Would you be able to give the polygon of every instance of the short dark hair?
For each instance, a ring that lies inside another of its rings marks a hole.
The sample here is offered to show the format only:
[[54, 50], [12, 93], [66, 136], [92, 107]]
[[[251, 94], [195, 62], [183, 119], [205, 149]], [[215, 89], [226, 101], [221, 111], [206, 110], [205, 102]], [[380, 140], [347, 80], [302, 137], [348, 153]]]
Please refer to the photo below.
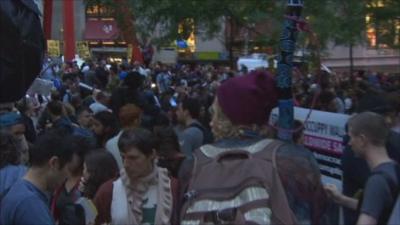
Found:
[[72, 135], [67, 137], [71, 144], [72, 149], [73, 153], [77, 155], [83, 160], [86, 154], [91, 150], [95, 148], [95, 146], [90, 141], [87, 137], [75, 134]]
[[357, 114], [349, 119], [348, 124], [350, 131], [353, 135], [358, 135], [362, 134], [366, 136], [369, 141], [372, 144], [376, 146], [385, 146], [385, 144], [389, 135], [390, 130], [388, 126], [385, 121], [384, 117], [376, 113], [372, 112], [362, 112], [364, 113]]
[[61, 101], [55, 100], [57, 101], [51, 101], [47, 104], [47, 108], [49, 112], [50, 113], [56, 116], [61, 116], [63, 112], [63, 103]]
[[31, 166], [36, 166], [40, 167], [44, 165], [51, 158], [55, 156], [59, 157], [60, 163], [60, 168], [63, 168], [68, 162], [72, 160], [72, 156], [75, 152], [73, 150], [74, 146], [71, 141], [72, 137], [68, 135], [66, 137], [64, 132], [58, 132], [56, 129], [51, 131], [47, 132], [42, 135], [38, 137], [33, 146], [29, 151], [29, 158]]
[[124, 130], [120, 137], [118, 144], [118, 146], [121, 152], [124, 152], [128, 150], [128, 148], [135, 147], [146, 156], [150, 156], [156, 148], [157, 146], [157, 140], [153, 134], [149, 131], [145, 129], [141, 128], [134, 128], [130, 129]]
[[95, 147], [90, 141], [88, 138], [80, 135], [74, 135], [68, 137], [69, 141], [71, 144], [71, 149], [76, 156], [78, 156], [79, 160], [79, 166], [73, 170], [69, 171], [74, 175], [78, 175], [82, 173], [83, 169], [83, 165], [86, 153], [87, 155], [90, 150], [91, 150], [95, 148]]
[[116, 116], [112, 113], [108, 111], [102, 111], [95, 114], [94, 114], [93, 118], [97, 120], [106, 128], [110, 128], [110, 135], [114, 136], [118, 131], [119, 127], [118, 120]]
[[199, 100], [194, 98], [188, 97], [189, 98], [185, 98], [182, 102], [182, 106], [183, 110], [188, 110], [189, 112], [189, 113], [193, 119], [198, 119], [200, 114], [201, 105]]

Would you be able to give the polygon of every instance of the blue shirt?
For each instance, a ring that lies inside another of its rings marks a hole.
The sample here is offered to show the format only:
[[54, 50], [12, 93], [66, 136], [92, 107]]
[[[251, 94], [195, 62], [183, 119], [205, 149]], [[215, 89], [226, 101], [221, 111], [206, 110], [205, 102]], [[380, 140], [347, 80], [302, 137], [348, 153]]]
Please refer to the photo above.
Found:
[[2, 200], [0, 207], [0, 224], [5, 225], [42, 225], [55, 224], [53, 219], [50, 213], [49, 206], [49, 199], [44, 192], [40, 190], [27, 180], [21, 179], [11, 187], [10, 191], [7, 194]]
[[26, 166], [20, 165], [8, 165], [0, 169], [0, 196], [3, 196], [4, 192], [9, 190], [14, 183], [24, 176], [27, 170]]

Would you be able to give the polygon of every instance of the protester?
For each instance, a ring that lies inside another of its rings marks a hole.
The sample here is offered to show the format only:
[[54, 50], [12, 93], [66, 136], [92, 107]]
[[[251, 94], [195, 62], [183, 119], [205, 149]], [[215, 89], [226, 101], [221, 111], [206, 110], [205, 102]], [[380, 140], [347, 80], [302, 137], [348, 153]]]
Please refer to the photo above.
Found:
[[191, 158], [194, 151], [204, 144], [205, 136], [205, 129], [198, 120], [201, 106], [198, 99], [187, 98], [182, 101], [184, 102], [179, 103], [178, 108], [176, 112], [179, 125], [177, 131], [182, 152], [186, 157]]
[[106, 111], [102, 111], [94, 115], [91, 122], [91, 128], [95, 135], [96, 135], [97, 141], [97, 147], [104, 147], [109, 139], [110, 139], [115, 136], [118, 132], [119, 131], [116, 117], [110, 112]]
[[157, 148], [158, 161], [158, 165], [169, 170], [171, 176], [178, 177], [178, 172], [181, 164], [185, 157], [185, 155], [180, 151], [180, 147], [176, 133], [174, 129], [170, 126], [166, 126], [164, 127], [160, 127], [154, 131], [155, 134], [158, 139], [159, 143], [159, 148]]
[[137, 72], [129, 72], [120, 87], [115, 89], [112, 93], [111, 98], [111, 109], [117, 116], [121, 107], [128, 103], [132, 103], [138, 106], [143, 109], [145, 102], [144, 98], [140, 89], [143, 85], [144, 77]]
[[92, 110], [90, 108], [82, 106], [82, 107], [78, 109], [76, 113], [78, 125], [82, 128], [86, 129], [90, 129], [91, 125], [91, 121], [93, 114]]
[[22, 163], [27, 163], [29, 159], [28, 146], [27, 139], [26, 141], [25, 135], [26, 129], [24, 124], [23, 123], [22, 118], [20, 114], [16, 112], [8, 112], [0, 114], [0, 131], [2, 131], [6, 132], [10, 134], [15, 138], [15, 142], [17, 146], [17, 150], [19, 154], [21, 164]]
[[104, 93], [102, 92], [98, 92], [100, 93], [96, 93], [94, 98], [95, 100], [96, 101], [89, 106], [89, 107], [92, 111], [95, 114], [104, 111], [110, 111], [110, 110], [107, 106], [109, 101], [109, 97]]
[[121, 108], [119, 114], [119, 120], [122, 127], [122, 130], [115, 136], [107, 141], [105, 148], [113, 155], [118, 165], [118, 169], [122, 169], [123, 165], [123, 164], [120, 151], [118, 147], [118, 145], [119, 139], [123, 131], [124, 130], [132, 128], [140, 127], [142, 111], [140, 108], [133, 104], [127, 104]]
[[166, 66], [165, 65], [161, 65], [160, 71], [156, 76], [156, 81], [158, 89], [160, 93], [161, 94], [168, 90], [171, 84], [171, 78], [170, 74], [169, 74]]
[[37, 135], [35, 127], [33, 121], [31, 117], [33, 116], [34, 112], [34, 108], [32, 102], [31, 102], [26, 98], [24, 98], [16, 104], [16, 108], [17, 108], [21, 116], [22, 123], [24, 124], [25, 128], [25, 134], [26, 140], [32, 143], [35, 141]]
[[[118, 170], [126, 170], [124, 163], [118, 143], [123, 132], [130, 129], [147, 128], [157, 136], [155, 143], [155, 168], [164, 168], [168, 170], [168, 176], [180, 178], [183, 186], [178, 193], [185, 194], [185, 182], [189, 181], [193, 157], [204, 148], [215, 147], [213, 151], [222, 151], [219, 147], [233, 147], [239, 150], [272, 136], [272, 131], [265, 126], [268, 119], [268, 110], [275, 106], [276, 93], [268, 85], [276, 81], [265, 84], [259, 76], [251, 84], [252, 88], [261, 87], [255, 93], [247, 90], [247, 80], [243, 78], [243, 84], [236, 86], [237, 77], [249, 77], [253, 79], [254, 75], [240, 73], [228, 67], [216, 65], [188, 65], [180, 64], [168, 66], [161, 63], [151, 64], [146, 67], [138, 62], [131, 64], [125, 61], [119, 65], [108, 59], [101, 59], [85, 62], [80, 71], [75, 62], [68, 62], [60, 74], [64, 82], [53, 81], [58, 92], [52, 91], [50, 99], [46, 94], [34, 94], [30, 96], [42, 106], [47, 106], [44, 112], [41, 107], [34, 107], [40, 121], [31, 116], [31, 107], [22, 101], [16, 105], [20, 113], [3, 121], [15, 121], [10, 125], [2, 125], [1, 130], [11, 133], [17, 134], [16, 149], [23, 152], [29, 146], [20, 133], [24, 133], [29, 141], [33, 141], [35, 128], [43, 135], [53, 128], [62, 128], [66, 133], [88, 138], [107, 151], [101, 150], [87, 158], [86, 170], [82, 175], [82, 161], [75, 156], [72, 163], [76, 173], [68, 178], [60, 187], [63, 198], [67, 195], [69, 205], [55, 214], [57, 223], [80, 224], [85, 215], [92, 222], [96, 216], [95, 207], [89, 207], [100, 185], [106, 180], [117, 182]], [[301, 69], [295, 74], [293, 90], [296, 106], [335, 113], [355, 113], [367, 102], [365, 110], [374, 109], [368, 106], [369, 102], [375, 101], [375, 96], [391, 96], [392, 100], [383, 107], [383, 113], [392, 123], [387, 145], [389, 157], [395, 160], [400, 159], [398, 126], [400, 104], [397, 100], [400, 80], [391, 74], [380, 74], [372, 71], [364, 74], [373, 74], [373, 76], [364, 76], [362, 71], [349, 75], [338, 73], [307, 73]], [[324, 211], [327, 205], [315, 160], [308, 150], [303, 147], [303, 121], [295, 121], [293, 136], [293, 145], [286, 144], [278, 149], [278, 170], [285, 193], [279, 199], [287, 198], [291, 209], [296, 215], [297, 222], [308, 224], [336, 223], [326, 220], [327, 215]], [[350, 148], [346, 147], [342, 159], [344, 194], [352, 196], [363, 188], [369, 174], [367, 163], [353, 155]], [[180, 207], [186, 203], [186, 199], [179, 199], [173, 208], [172, 222], [178, 221]], [[14, 103], [0, 105], [0, 118], [13, 112]], [[263, 107], [266, 111], [262, 113], [263, 124], [254, 123], [259, 117], [254, 115]], [[75, 186], [78, 179], [82, 179], [82, 190], [76, 190]], [[87, 84], [94, 87], [78, 87], [81, 78]], [[219, 178], [215, 185], [219, 185], [221, 179], [229, 183], [229, 176]], [[220, 170], [216, 169], [207, 174], [212, 178]], [[112, 192], [114, 183], [109, 181], [107, 190]], [[344, 210], [345, 224], [349, 224], [347, 220], [349, 210]], [[106, 210], [100, 209], [98, 218], [102, 218]], [[266, 91], [265, 98], [253, 97]], [[213, 143], [213, 133], [216, 137], [217, 143], [210, 145], [202, 145]], [[115, 163], [107, 152], [111, 153], [117, 164], [117, 169], [114, 168]], [[65, 221], [60, 215], [71, 215]], [[226, 94], [229, 89], [238, 95]], [[49, 64], [59, 64], [53, 59]], [[55, 196], [55, 202], [60, 202], [59, 197]], [[272, 104], [267, 106], [262, 104], [266, 102]], [[244, 176], [236, 174], [238, 179]], [[237, 123], [237, 118], [244, 119]], [[378, 98], [377, 102], [385, 103]], [[244, 96], [252, 96], [249, 100]], [[173, 186], [171, 192], [176, 193]], [[203, 183], [207, 185], [208, 178]], [[279, 209], [283, 212], [291, 211]], [[107, 93], [112, 93], [110, 98]]]
[[49, 194], [53, 192], [64, 180], [67, 176], [67, 172], [68, 164], [72, 159], [73, 152], [71, 147], [71, 143], [62, 135], [55, 133], [48, 133], [38, 138], [30, 152], [30, 164], [31, 166], [23, 178], [15, 183], [1, 201], [0, 220], [0, 224], [32, 224], [32, 222], [39, 224], [54, 224], [54, 220], [51, 215], [49, 207]]
[[[346, 135], [344, 143], [346, 144], [341, 159], [341, 164], [343, 172], [343, 194], [349, 197], [357, 197], [362, 191], [370, 174], [370, 169], [366, 161], [355, 154], [351, 146], [347, 145], [349, 137]], [[391, 121], [393, 106], [390, 105], [385, 96], [376, 94], [370, 90], [361, 97], [357, 104], [357, 112], [361, 113], [367, 111], [371, 111], [384, 116], [386, 121]], [[389, 157], [399, 163], [400, 161], [400, 135], [393, 131], [389, 131], [389, 135], [387, 139], [386, 146]], [[343, 208], [344, 216], [344, 220], [346, 224], [354, 224], [357, 222], [358, 216], [357, 212], [351, 209]]]
[[97, 149], [92, 151], [85, 156], [83, 174], [80, 184], [79, 188], [83, 194], [83, 196], [89, 199], [94, 199], [95, 195], [102, 184], [111, 179], [118, 177], [119, 171], [118, 167], [115, 160], [111, 154], [103, 149]]
[[50, 117], [50, 119], [47, 124], [47, 129], [57, 128], [55, 129], [63, 129], [67, 132], [73, 133], [73, 126], [72, 122], [68, 116], [67, 115], [65, 107], [61, 101], [50, 101], [47, 105], [47, 111]]
[[62, 91], [63, 96], [62, 99], [63, 103], [70, 103], [72, 99], [72, 97], [75, 93], [79, 93], [80, 92], [79, 85], [78, 75], [74, 73], [67, 73], [62, 76], [63, 83], [63, 87]]
[[86, 153], [90, 150], [91, 146], [84, 137], [78, 136], [73, 136], [68, 139], [72, 148], [73, 154], [71, 162], [68, 163], [67, 168], [68, 173], [67, 177], [62, 184], [56, 189], [52, 198], [51, 205], [51, 210], [54, 218], [57, 223], [66, 225], [69, 224], [75, 224], [84, 219], [79, 218], [75, 205], [76, 200], [80, 198], [82, 194], [79, 189], [79, 185], [83, 172], [83, 166], [84, 160]]
[[[200, 148], [200, 151], [196, 151], [197, 157], [203, 157], [196, 160], [203, 160], [215, 157], [221, 159], [225, 154], [227, 161], [236, 159], [230, 150], [240, 150], [249, 151], [253, 154], [264, 149], [272, 140], [265, 139], [268, 134], [267, 123], [270, 111], [276, 106], [277, 94], [274, 86], [274, 82], [270, 75], [262, 72], [256, 72], [245, 76], [232, 78], [222, 83], [217, 92], [217, 96], [212, 106], [212, 116], [211, 127], [217, 142], [211, 145], [206, 145]], [[316, 162], [311, 152], [301, 146], [285, 143], [277, 150], [277, 169], [280, 179], [266, 182], [272, 182], [273, 187], [279, 187], [272, 193], [265, 195], [260, 193], [254, 198], [258, 200], [268, 196], [270, 204], [265, 208], [266, 204], [256, 212], [258, 216], [251, 219], [246, 216], [245, 220], [253, 220], [260, 224], [276, 223], [287, 224], [293, 224], [295, 219], [302, 224], [321, 224], [326, 223], [324, 215], [327, 203], [321, 180], [321, 176]], [[191, 186], [193, 179], [198, 179], [201, 173], [200, 169], [193, 172], [186, 168], [191, 168], [189, 160], [182, 165], [183, 172], [181, 177], [183, 184], [190, 184], [184, 189], [191, 205], [190, 212], [186, 212], [181, 219], [186, 222], [187, 220], [196, 221], [203, 215], [210, 222], [218, 223], [212, 217], [208, 217], [207, 211], [212, 214], [214, 212], [222, 212], [226, 209], [229, 216], [225, 222], [239, 222], [234, 218], [241, 218], [235, 211], [231, 216], [228, 206], [218, 205], [212, 208], [208, 208], [201, 212], [196, 206], [196, 193], [192, 194], [191, 190], [195, 191], [197, 187]], [[222, 186], [227, 182], [231, 183], [230, 178], [237, 180], [241, 179], [240, 174], [244, 177], [249, 176], [251, 165], [241, 171], [239, 161], [245, 155], [238, 155], [235, 172], [227, 171], [224, 177], [217, 177], [217, 171], [207, 173], [208, 179], [214, 174], [214, 180], [205, 182], [196, 181], [204, 188], [212, 189]], [[240, 211], [249, 209], [240, 207], [243, 203], [234, 201]], [[296, 218], [291, 217], [293, 211]], [[219, 160], [215, 163], [225, 163]], [[224, 170], [221, 165], [218, 170]], [[201, 162], [194, 164], [201, 166]], [[250, 216], [250, 212], [245, 215]], [[283, 187], [278, 184], [282, 183]]]
[[0, 131], [0, 201], [6, 194], [13, 184], [25, 175], [27, 168], [20, 163], [20, 156], [19, 152], [17, 148], [16, 141], [12, 135], [4, 131]]
[[111, 180], [102, 185], [98, 191], [95, 198], [95, 203], [98, 210], [98, 216], [96, 220], [96, 224], [110, 223], [113, 224], [175, 224], [171, 220], [176, 202], [174, 202], [174, 193], [176, 182], [169, 177], [167, 169], [158, 167], [156, 163], [156, 146], [155, 139], [149, 131], [141, 129], [130, 129], [124, 131], [121, 136], [118, 144], [122, 155], [124, 166], [120, 173], [120, 178], [115, 181]]
[[326, 187], [326, 189], [332, 199], [337, 203], [351, 209], [359, 211], [359, 216], [357, 222], [358, 225], [369, 224], [387, 224], [388, 220], [397, 197], [398, 191], [400, 187], [400, 165], [389, 158], [385, 145], [389, 134], [389, 129], [383, 117], [375, 113], [369, 112], [365, 112], [356, 115], [349, 120], [349, 126], [350, 144], [355, 154], [366, 161], [371, 170], [371, 174], [366, 183], [361, 199], [351, 198], [339, 193], [335, 187], [331, 185]]

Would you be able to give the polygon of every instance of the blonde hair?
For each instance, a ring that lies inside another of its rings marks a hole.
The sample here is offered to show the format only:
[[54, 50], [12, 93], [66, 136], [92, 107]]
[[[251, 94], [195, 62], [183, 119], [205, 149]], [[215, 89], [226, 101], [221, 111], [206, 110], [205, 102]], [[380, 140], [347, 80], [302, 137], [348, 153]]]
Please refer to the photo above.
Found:
[[212, 122], [213, 124], [212, 129], [214, 136], [216, 140], [232, 137], [239, 137], [243, 135], [245, 130], [248, 130], [256, 132], [262, 136], [269, 137], [273, 136], [271, 129], [267, 126], [261, 126], [256, 124], [248, 125], [237, 125], [233, 124], [229, 118], [223, 113], [222, 109], [218, 103], [218, 99], [216, 97], [212, 107]]

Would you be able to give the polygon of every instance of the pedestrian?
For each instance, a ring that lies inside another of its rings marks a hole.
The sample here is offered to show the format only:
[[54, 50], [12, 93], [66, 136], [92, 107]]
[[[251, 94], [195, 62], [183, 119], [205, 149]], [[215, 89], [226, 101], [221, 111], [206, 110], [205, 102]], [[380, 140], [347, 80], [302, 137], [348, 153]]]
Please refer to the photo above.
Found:
[[96, 135], [97, 141], [97, 147], [104, 147], [109, 139], [110, 139], [115, 136], [118, 132], [119, 131], [118, 122], [114, 114], [105, 110], [94, 115], [91, 122], [91, 129], [94, 133]]
[[174, 129], [170, 125], [165, 127], [161, 127], [157, 128], [154, 132], [159, 142], [159, 147], [157, 148], [158, 164], [160, 167], [167, 168], [171, 176], [178, 177], [179, 168], [182, 162], [185, 158], [184, 154], [181, 152], [180, 147], [176, 133]]
[[[358, 196], [364, 188], [368, 178], [371, 172], [370, 168], [365, 160], [357, 156], [350, 145], [347, 144], [349, 140], [349, 135], [344, 136], [345, 147], [341, 159], [341, 164], [343, 172], [342, 185], [343, 194], [353, 198]], [[358, 113], [369, 111], [382, 115], [388, 123], [389, 122], [393, 111], [393, 106], [388, 102], [384, 96], [375, 94], [367, 91], [367, 94], [360, 99], [356, 109]], [[398, 163], [400, 163], [400, 134], [390, 130], [385, 146], [387, 150], [389, 157]], [[344, 218], [345, 224], [354, 224], [357, 222], [358, 216], [357, 212], [347, 208], [343, 208]]]
[[119, 170], [116, 162], [112, 155], [108, 152], [103, 149], [97, 149], [91, 151], [85, 156], [83, 174], [80, 184], [79, 188], [83, 194], [83, 196], [91, 200], [93, 200], [97, 192], [101, 185], [108, 181], [112, 179], [116, 179], [119, 174]]
[[[184, 195], [181, 221], [199, 221], [217, 223], [243, 223], [250, 220], [257, 224], [293, 224], [296, 220], [302, 224], [322, 224], [327, 222], [323, 219], [327, 203], [318, 166], [311, 152], [303, 147], [289, 143], [282, 144], [276, 151], [276, 169], [270, 168], [271, 160], [260, 161], [263, 154], [272, 155], [273, 149], [268, 147], [274, 140], [267, 138], [269, 134], [267, 125], [270, 113], [277, 103], [277, 94], [273, 78], [265, 72], [254, 72], [245, 76], [231, 78], [223, 82], [217, 90], [217, 95], [211, 108], [212, 114], [211, 126], [216, 142], [212, 144], [206, 145], [195, 151], [196, 160], [186, 160], [183, 164], [180, 178]], [[272, 173], [280, 174], [271, 176], [280, 177], [270, 182], [268, 177], [263, 177], [261, 183], [271, 185], [265, 189], [244, 183], [255, 179], [255, 175], [264, 176]], [[226, 204], [220, 204], [216, 197], [224, 195]], [[248, 194], [252, 197], [243, 201], [240, 197]], [[257, 202], [263, 199], [268, 202], [257, 206]], [[210, 204], [214, 207], [201, 207]], [[213, 167], [207, 171], [206, 166]], [[251, 202], [252, 207], [246, 207]], [[230, 165], [229, 170], [224, 170]], [[260, 190], [255, 193], [255, 189]], [[263, 173], [259, 173], [261, 169]]]
[[385, 144], [389, 135], [389, 128], [386, 123], [384, 118], [378, 114], [370, 112], [364, 112], [354, 116], [350, 119], [348, 124], [349, 128], [350, 144], [355, 154], [366, 161], [371, 170], [371, 174], [368, 178], [361, 199], [352, 198], [339, 193], [335, 187], [331, 185], [326, 186], [327, 192], [335, 202], [350, 209], [357, 210], [359, 215], [356, 223], [360, 225], [367, 224], [387, 224], [391, 212], [398, 195], [398, 191], [400, 187], [400, 165], [389, 158]]
[[191, 98], [185, 98], [180, 104], [179, 102], [178, 108], [176, 112], [179, 125], [178, 124], [178, 130], [179, 130], [179, 126], [182, 126], [181, 131], [178, 132], [179, 141], [180, 143], [182, 152], [186, 157], [191, 158], [194, 151], [204, 144], [205, 134], [202, 132], [206, 130], [198, 120], [201, 108], [200, 103], [197, 99]]
[[123, 130], [139, 127], [141, 122], [141, 119], [142, 111], [140, 108], [133, 104], [126, 104], [120, 109], [119, 114], [119, 121], [122, 127], [122, 129], [117, 135], [112, 138], [108, 140], [105, 146], [106, 150], [110, 152], [114, 157], [118, 165], [118, 169], [122, 169], [123, 165], [123, 164], [120, 151], [118, 145], [119, 140]]
[[71, 162], [68, 163], [67, 168], [68, 173], [67, 177], [60, 186], [56, 188], [55, 192], [53, 194], [51, 204], [51, 211], [56, 223], [60, 224], [69, 225], [80, 223], [79, 221], [84, 221], [84, 217], [83, 219], [76, 210], [75, 203], [82, 195], [79, 189], [79, 186], [83, 171], [84, 158], [88, 151], [90, 150], [91, 146], [87, 139], [81, 136], [72, 136], [67, 138], [72, 147], [73, 154]]
[[0, 224], [55, 224], [49, 208], [49, 194], [53, 192], [64, 180], [67, 176], [67, 165], [72, 159], [73, 152], [70, 144], [65, 137], [56, 133], [50, 132], [38, 137], [31, 151], [30, 162], [31, 166], [23, 178], [15, 183], [1, 201], [0, 220]]
[[14, 183], [24, 176], [28, 168], [20, 163], [20, 157], [19, 153], [17, 149], [16, 141], [12, 135], [4, 131], [0, 131], [0, 203], [2, 198], [3, 198]]
[[76, 111], [77, 121], [78, 124], [81, 128], [86, 129], [90, 129], [91, 124], [90, 124], [92, 119], [93, 113], [93, 111], [88, 107], [82, 106]]
[[17, 148], [18, 153], [20, 162], [24, 164], [28, 162], [29, 158], [29, 154], [28, 149], [29, 148], [28, 143], [25, 137], [25, 135], [26, 129], [21, 116], [19, 113], [12, 111], [8, 111], [10, 112], [1, 113], [0, 116], [0, 131], [3, 131], [10, 134], [14, 137]]
[[98, 216], [96, 220], [96, 224], [110, 223], [115, 224], [176, 224], [171, 220], [176, 202], [174, 202], [174, 198], [177, 188], [177, 182], [173, 179], [169, 177], [168, 170], [157, 166], [156, 161], [156, 150], [157, 146], [155, 137], [149, 131], [138, 128], [123, 131], [118, 144], [122, 155], [124, 166], [120, 173], [120, 178], [116, 180], [111, 180], [102, 185], [98, 191], [94, 201], [98, 210]]

